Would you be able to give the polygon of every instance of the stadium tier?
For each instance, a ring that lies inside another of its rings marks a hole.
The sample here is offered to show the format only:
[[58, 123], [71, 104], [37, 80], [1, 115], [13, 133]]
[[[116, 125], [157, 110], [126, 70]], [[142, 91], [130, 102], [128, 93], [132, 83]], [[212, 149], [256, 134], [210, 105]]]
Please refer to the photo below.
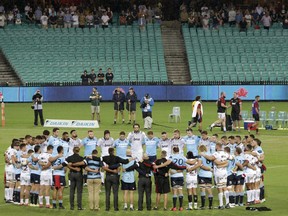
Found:
[[110, 27], [104, 30], [102, 28], [66, 29], [54, 29], [50, 28], [47, 30], [36, 27], [28, 26], [10, 26], [0, 31], [1, 48], [9, 62], [23, 82], [79, 82], [81, 74], [85, 70], [89, 72], [93, 68], [97, 71], [101, 67], [104, 72], [110, 67], [114, 74], [114, 82], [129, 81], [168, 81], [161, 38], [161, 30], [159, 25], [147, 25], [146, 31], [139, 31], [139, 26], [120, 26]]
[[218, 30], [207, 30], [184, 27], [182, 27], [187, 53], [189, 63], [190, 73], [193, 81], [244, 81], [248, 82], [269, 81], [287, 81], [288, 58], [287, 54], [288, 50], [288, 43], [287, 38], [288, 34], [288, 30], [277, 28], [273, 28], [268, 31], [264, 29], [262, 30], [255, 30], [251, 29], [246, 32], [239, 32], [239, 28], [222, 28]]

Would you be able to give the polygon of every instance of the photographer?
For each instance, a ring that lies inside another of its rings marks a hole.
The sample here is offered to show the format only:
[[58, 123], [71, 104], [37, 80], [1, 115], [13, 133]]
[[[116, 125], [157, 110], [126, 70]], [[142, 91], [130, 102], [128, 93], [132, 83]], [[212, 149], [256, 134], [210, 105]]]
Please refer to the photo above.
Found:
[[144, 120], [144, 129], [151, 129], [152, 127], [153, 120], [152, 117], [152, 106], [154, 105], [154, 101], [152, 97], [147, 93], [140, 101], [141, 104], [140, 107], [142, 110], [142, 117]]
[[100, 101], [102, 98], [102, 97], [99, 92], [98, 92], [96, 87], [94, 87], [91, 94], [90, 95], [91, 106], [92, 120], [94, 120], [95, 114], [96, 112], [96, 119], [100, 124]]
[[37, 90], [35, 94], [34, 94], [32, 98], [33, 102], [33, 105], [31, 107], [34, 111], [34, 126], [38, 126], [38, 114], [40, 118], [40, 122], [42, 126], [44, 125], [44, 121], [43, 114], [42, 105], [43, 97], [40, 93], [40, 90]]

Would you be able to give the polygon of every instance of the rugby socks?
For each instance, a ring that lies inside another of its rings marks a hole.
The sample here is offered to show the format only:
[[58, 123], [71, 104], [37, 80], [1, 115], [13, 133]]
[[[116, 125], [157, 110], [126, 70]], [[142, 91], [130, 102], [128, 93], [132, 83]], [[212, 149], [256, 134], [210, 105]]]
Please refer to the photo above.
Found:
[[177, 195], [173, 195], [173, 208], [176, 208], [177, 199]]
[[254, 194], [255, 200], [259, 201], [260, 199], [260, 189], [258, 189], [254, 190], [255, 193]]
[[238, 205], [239, 204], [240, 194], [241, 193], [236, 193], [236, 198], [235, 196], [236, 200], [235, 198], [235, 204]]
[[247, 190], [246, 194], [247, 192], [247, 201], [248, 203], [252, 202], [252, 198], [251, 193], [252, 195], [252, 190]]
[[34, 204], [34, 199], [35, 201], [34, 197], [35, 199], [35, 195], [34, 191], [30, 191], [30, 203], [33, 204]]
[[28, 205], [29, 203], [29, 199], [25, 199], [25, 205]]
[[198, 196], [196, 195], [193, 196], [194, 204], [194, 209], [197, 209]]
[[179, 195], [179, 201], [180, 209], [183, 205], [183, 194]]
[[127, 203], [124, 203], [124, 209], [127, 208]]
[[63, 207], [63, 200], [59, 200], [58, 203], [59, 201], [59, 207]]
[[206, 196], [205, 192], [201, 192], [201, 207], [205, 207], [205, 202]]
[[10, 195], [9, 197], [10, 193], [9, 188], [5, 187], [5, 199], [6, 201], [10, 200]]
[[[9, 190], [8, 193], [9, 200], [14, 200], [16, 201], [16, 190], [14, 192], [14, 189], [12, 188], [7, 189]], [[15, 198], [15, 199], [13, 199], [13, 194]]]
[[43, 196], [39, 196], [39, 205], [43, 205]]
[[226, 126], [224, 126], [223, 129], [224, 132], [226, 132]]
[[229, 191], [225, 190], [227, 191], [224, 191], [225, 201], [226, 201], [226, 205], [229, 204]]
[[188, 208], [191, 209], [192, 209], [192, 195], [188, 195]]
[[223, 206], [223, 192], [219, 192], [221, 193], [218, 193], [219, 205], [219, 206]]
[[34, 204], [37, 205], [39, 196], [39, 193], [37, 192], [35, 192], [34, 197]]
[[209, 208], [212, 207], [213, 203], [213, 195], [209, 195], [208, 197], [209, 203]]
[[46, 206], [50, 206], [50, 196], [45, 196]]
[[240, 197], [240, 201], [239, 199], [240, 204], [243, 204], [244, 196], [244, 192], [241, 192], [239, 193]]
[[24, 199], [21, 198], [20, 201], [20, 205], [23, 205], [24, 203]]
[[261, 188], [260, 186], [260, 200], [263, 200], [265, 197], [264, 188], [265, 190], [264, 186], [264, 184]]
[[235, 204], [235, 192], [231, 191], [229, 193], [229, 203], [234, 204]]
[[215, 126], [214, 122], [213, 125], [212, 123], [210, 127], [214, 128], [213, 127]]
[[[56, 205], [56, 200], [52, 200], [52, 205], [53, 205], [53, 208], [57, 208], [57, 205]], [[46, 199], [46, 197], [45, 198]], [[47, 202], [46, 202], [47, 203]], [[47, 205], [47, 204], [46, 204]]]
[[255, 198], [254, 193], [255, 195], [255, 190], [251, 190], [251, 196], [250, 194], [251, 198], [251, 202], [254, 202]]

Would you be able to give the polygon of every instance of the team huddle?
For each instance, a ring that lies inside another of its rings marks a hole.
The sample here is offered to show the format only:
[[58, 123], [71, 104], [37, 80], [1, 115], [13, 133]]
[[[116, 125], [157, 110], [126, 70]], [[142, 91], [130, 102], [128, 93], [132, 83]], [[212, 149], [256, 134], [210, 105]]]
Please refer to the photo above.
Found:
[[[123, 130], [119, 134], [119, 138], [114, 140], [111, 136], [109, 131], [105, 129], [103, 138], [96, 139], [92, 130], [88, 130], [88, 136], [80, 141], [75, 130], [62, 133], [62, 137], [59, 137], [59, 128], [54, 128], [51, 136], [49, 130], [44, 130], [42, 135], [34, 137], [27, 135], [22, 139], [13, 139], [11, 146], [5, 151], [5, 199], [7, 203], [11, 203], [50, 208], [50, 201], [52, 193], [52, 208], [64, 209], [63, 200], [63, 194], [66, 183], [66, 173], [69, 169], [68, 175], [70, 190], [69, 198], [71, 210], [74, 210], [74, 195], [77, 188], [77, 204], [78, 210], [83, 210], [82, 201], [82, 186], [88, 184], [88, 197], [90, 210], [100, 210], [99, 204], [101, 184], [105, 186], [105, 210], [109, 212], [111, 189], [113, 192], [114, 204], [114, 210], [118, 212], [118, 191], [120, 183], [124, 196], [124, 210], [134, 210], [134, 190], [138, 189], [138, 211], [143, 210], [143, 199], [145, 193], [147, 210], [158, 210], [162, 195], [164, 199], [163, 206], [164, 210], [168, 210], [168, 195], [172, 190], [172, 198], [173, 202], [172, 211], [183, 211], [185, 206], [187, 210], [198, 209], [226, 209], [244, 205], [244, 193], [248, 194], [246, 205], [256, 204], [265, 201], [264, 194], [263, 173], [265, 169], [264, 162], [264, 154], [260, 140], [251, 135], [243, 137], [239, 136], [219, 137], [216, 133], [209, 137], [207, 131], [202, 131], [200, 136], [194, 135], [192, 129], [188, 128], [185, 136], [181, 137], [179, 130], [174, 130], [171, 139], [166, 132], [162, 132], [160, 138], [156, 137], [152, 131], [145, 133], [141, 131], [139, 124], [133, 124], [133, 130], [127, 136]], [[156, 201], [153, 207], [151, 199], [153, 178], [155, 183]], [[219, 204], [213, 203], [213, 188], [217, 188]], [[183, 193], [187, 189], [188, 202], [185, 203]], [[135, 170], [138, 174], [138, 183], [136, 187]], [[83, 147], [84, 157], [79, 154]], [[97, 148], [101, 150], [101, 155], [98, 155]], [[162, 153], [157, 157], [157, 149]], [[201, 202], [197, 200], [200, 194]]]

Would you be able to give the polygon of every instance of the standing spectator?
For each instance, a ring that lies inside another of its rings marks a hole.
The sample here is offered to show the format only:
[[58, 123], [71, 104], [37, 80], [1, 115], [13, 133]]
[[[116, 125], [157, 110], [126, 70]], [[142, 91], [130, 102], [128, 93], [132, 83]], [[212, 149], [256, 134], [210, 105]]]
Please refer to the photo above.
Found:
[[94, 69], [92, 69], [90, 74], [89, 75], [90, 83], [91, 85], [96, 84], [96, 75]]
[[288, 29], [288, 18], [287, 15], [284, 19], [282, 25], [283, 23], [283, 29]]
[[233, 7], [232, 7], [228, 13], [228, 19], [229, 25], [231, 28], [232, 24], [233, 26], [236, 25], [236, 12]]
[[204, 30], [205, 30], [209, 29], [210, 25], [209, 27], [209, 19], [207, 15], [206, 14], [202, 20], [202, 25]]
[[7, 25], [10, 24], [15, 24], [15, 19], [14, 15], [12, 11], [9, 11], [7, 21]]
[[183, 23], [187, 23], [188, 19], [187, 7], [186, 6], [184, 2], [183, 2], [181, 6], [180, 7], [180, 22]]
[[251, 15], [252, 17], [253, 24], [255, 25], [255, 26], [259, 24], [259, 15], [256, 10], [254, 10]]
[[246, 32], [247, 30], [247, 23], [244, 17], [242, 17], [242, 19], [239, 23], [239, 28], [240, 30], [238, 31], [242, 32]]
[[111, 24], [114, 24], [112, 23], [113, 19], [113, 13], [110, 8], [109, 6], [107, 9], [107, 16], [109, 17], [109, 21], [107, 21]]
[[154, 105], [154, 101], [152, 97], [147, 93], [140, 101], [141, 106], [140, 106], [142, 110], [142, 117], [144, 120], [144, 129], [151, 129], [152, 127], [153, 120], [152, 117], [152, 106]]
[[48, 27], [48, 17], [45, 12], [44, 14], [43, 12], [43, 14], [40, 19], [41, 20], [42, 28], [47, 29]]
[[196, 20], [194, 15], [192, 14], [194, 13], [190, 13], [190, 16], [188, 18], [188, 27], [190, 28], [195, 26], [195, 22]]
[[134, 18], [131, 13], [130, 10], [127, 14], [126, 20], [127, 24], [128, 25], [132, 25], [134, 20]]
[[85, 26], [86, 22], [86, 18], [84, 14], [82, 13], [80, 13], [79, 18], [79, 27], [83, 29]]
[[154, 10], [150, 7], [152, 6], [149, 6], [147, 12], [147, 22], [149, 23], [153, 23], [153, 19], [155, 15], [154, 12]]
[[72, 22], [73, 28], [78, 28], [79, 26], [79, 17], [77, 12], [75, 12], [72, 16]]
[[140, 28], [140, 30], [144, 30], [144, 29], [146, 25], [146, 15], [143, 9], [141, 8], [143, 7], [140, 7], [139, 12], [137, 16], [138, 16], [138, 24]]
[[122, 25], [126, 25], [127, 24], [126, 15], [124, 11], [125, 10], [122, 10], [120, 15], [119, 18], [119, 24]]
[[246, 10], [245, 15], [245, 20], [247, 24], [247, 25], [248, 30], [251, 26], [252, 19], [252, 15], [250, 14], [249, 10]]
[[57, 23], [57, 27], [63, 28], [64, 26], [64, 16], [60, 13], [58, 13]]
[[97, 11], [94, 13], [94, 27], [97, 28], [101, 25], [102, 22], [101, 17], [102, 17], [101, 12]]
[[258, 129], [260, 118], [260, 114], [259, 116], [260, 111], [259, 100], [260, 100], [260, 96], [258, 95], [256, 96], [255, 97], [255, 101], [253, 101], [252, 106], [252, 114], [255, 121], [255, 123], [251, 125], [248, 129], [249, 134], [251, 129], [252, 128], [256, 128], [256, 134], [259, 134], [259, 129]]
[[52, 13], [50, 17], [49, 16], [49, 21], [50, 25], [52, 28], [56, 28], [57, 26], [57, 19], [58, 19], [56, 15], [54, 14], [56, 13]]
[[263, 8], [259, 3], [256, 8], [257, 9], [255, 9], [261, 19], [262, 15], [263, 16], [264, 9]]
[[89, 13], [86, 17], [86, 22], [88, 27], [90, 28], [94, 26], [94, 18], [92, 14], [93, 13]]
[[104, 85], [104, 78], [105, 76], [102, 70], [102, 68], [100, 68], [98, 74], [97, 75], [98, 81], [98, 85]]
[[17, 25], [21, 25], [22, 23], [22, 16], [19, 10], [15, 17], [15, 24]]
[[29, 10], [26, 15], [26, 19], [28, 23], [28, 24], [32, 24], [34, 20], [34, 15], [32, 9], [33, 8], [29, 8]]
[[113, 100], [114, 104], [114, 124], [116, 124], [116, 120], [118, 119], [118, 114], [119, 114], [118, 112], [120, 111], [122, 118], [122, 125], [125, 121], [124, 116], [124, 110], [125, 94], [121, 91], [120, 87], [117, 87], [117, 89], [115, 89], [112, 100]]
[[265, 12], [265, 14], [261, 19], [262, 24], [263, 22], [264, 29], [269, 30], [269, 29], [271, 25], [272, 21], [271, 17], [270, 17], [268, 12]]
[[126, 109], [128, 112], [128, 117], [129, 119], [128, 124], [132, 124], [131, 123], [132, 120], [134, 125], [135, 124], [136, 118], [136, 110], [137, 96], [132, 86], [131, 88], [130, 86], [129, 91], [126, 95]]
[[214, 29], [218, 29], [219, 25], [220, 25], [220, 21], [221, 21], [218, 15], [218, 13], [215, 13], [212, 17], [212, 28]]
[[101, 18], [102, 22], [102, 26], [103, 30], [104, 28], [108, 28], [110, 18], [109, 17], [107, 14], [107, 12], [104, 12]]
[[82, 85], [88, 85], [89, 75], [88, 75], [86, 70], [83, 71], [85, 72], [81, 75]]
[[271, 18], [273, 23], [277, 23], [278, 21], [278, 15], [275, 9], [273, 8], [271, 12], [270, 11]]
[[102, 97], [99, 92], [98, 92], [96, 87], [94, 87], [92, 93], [91, 93], [89, 98], [91, 102], [91, 106], [92, 120], [94, 120], [95, 114], [96, 112], [96, 119], [100, 124], [100, 102], [102, 98]]
[[34, 116], [34, 126], [38, 126], [38, 114], [40, 118], [40, 122], [42, 126], [44, 125], [43, 110], [42, 104], [43, 98], [44, 97], [40, 94], [40, 90], [37, 90], [35, 94], [34, 94], [32, 98], [33, 102]]
[[68, 11], [66, 11], [66, 12], [63, 19], [64, 23], [64, 28], [71, 28], [72, 18], [72, 16], [70, 12]]
[[6, 19], [5, 14], [4, 16], [3, 12], [0, 12], [0, 28], [4, 28]]
[[240, 120], [242, 108], [242, 100], [238, 97], [237, 92], [234, 92], [233, 94], [233, 98], [231, 98], [230, 102], [231, 108], [232, 106], [231, 112], [231, 116], [233, 123], [233, 129], [235, 132], [236, 128], [236, 124], [238, 124], [238, 131], [240, 131]]
[[162, 20], [161, 21], [162, 17], [162, 12], [160, 8], [158, 7], [157, 7], [153, 10], [155, 10], [154, 15], [155, 13], [154, 19], [155, 23], [161, 24]]
[[24, 9], [26, 17], [27, 15], [30, 10], [31, 9], [33, 8], [30, 7], [30, 3], [28, 2]]
[[0, 3], [0, 13], [4, 13], [3, 14], [5, 13], [5, 9], [2, 3]]
[[37, 8], [34, 13], [35, 19], [35, 24], [41, 24], [41, 20], [42, 12], [40, 7], [37, 7]]
[[106, 85], [112, 85], [112, 83], [114, 76], [112, 72], [111, 68], [108, 68], [106, 75], [105, 74], [106, 80]]
[[238, 27], [240, 22], [242, 21], [243, 15], [241, 11], [239, 9], [236, 14], [235, 20], [236, 22], [236, 26]]

